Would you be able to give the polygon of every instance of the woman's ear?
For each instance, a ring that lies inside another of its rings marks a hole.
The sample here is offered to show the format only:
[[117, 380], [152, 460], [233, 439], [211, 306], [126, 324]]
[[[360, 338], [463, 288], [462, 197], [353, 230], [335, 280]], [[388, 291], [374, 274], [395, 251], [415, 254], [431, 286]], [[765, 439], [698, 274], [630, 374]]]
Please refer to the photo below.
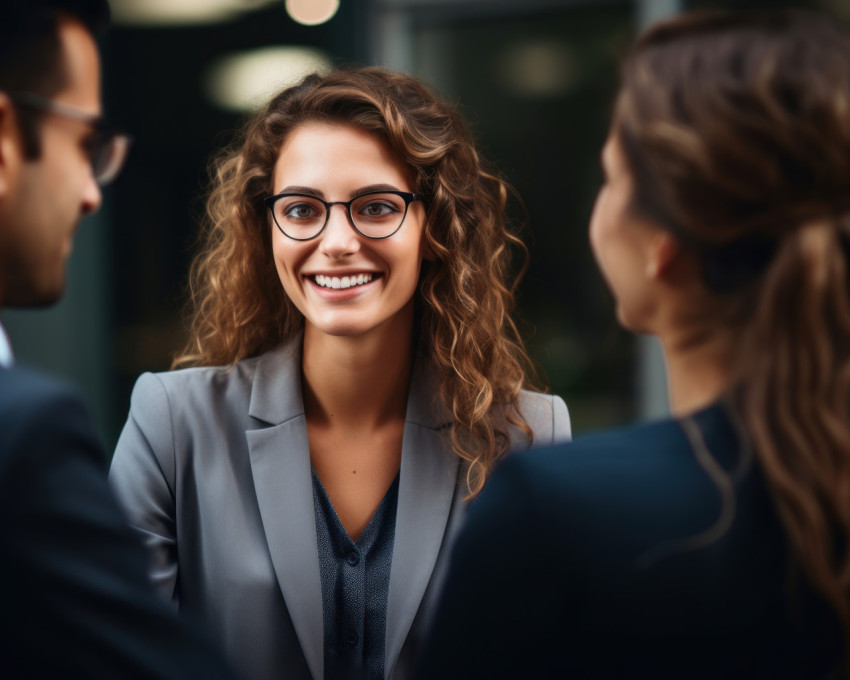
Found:
[[656, 280], [676, 278], [680, 263], [683, 259], [684, 252], [678, 240], [667, 231], [658, 229], [649, 239], [647, 249], [646, 275], [648, 279]]

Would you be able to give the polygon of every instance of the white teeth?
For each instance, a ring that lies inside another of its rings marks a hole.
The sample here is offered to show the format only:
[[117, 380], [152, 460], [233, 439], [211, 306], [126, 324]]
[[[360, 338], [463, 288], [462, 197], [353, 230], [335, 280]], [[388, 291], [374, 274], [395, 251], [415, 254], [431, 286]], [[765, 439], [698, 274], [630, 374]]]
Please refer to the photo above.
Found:
[[371, 282], [373, 278], [371, 274], [360, 274], [351, 276], [335, 277], [325, 276], [320, 274], [313, 277], [316, 284], [322, 287], [334, 289], [346, 289], [351, 287], [365, 284]]

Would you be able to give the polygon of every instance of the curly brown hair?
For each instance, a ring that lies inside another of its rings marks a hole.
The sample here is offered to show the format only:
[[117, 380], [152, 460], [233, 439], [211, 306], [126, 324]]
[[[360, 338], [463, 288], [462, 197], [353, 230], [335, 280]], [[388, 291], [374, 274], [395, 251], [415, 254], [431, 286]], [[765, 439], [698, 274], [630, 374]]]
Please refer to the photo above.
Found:
[[[212, 187], [207, 204], [202, 250], [193, 263], [190, 274], [191, 337], [183, 352], [174, 360], [173, 367], [200, 365], [229, 365], [272, 349], [300, 332], [304, 319], [284, 293], [272, 257], [270, 221], [263, 201], [271, 192], [274, 167], [287, 134], [305, 122], [341, 123], [358, 127], [383, 139], [410, 171], [427, 212], [423, 238], [434, 259], [424, 263], [416, 303], [420, 353], [441, 378], [441, 398], [454, 415], [450, 437], [456, 454], [469, 463], [467, 481], [471, 495], [480, 491], [493, 465], [510, 445], [509, 426], [516, 425], [530, 438], [532, 434], [518, 407], [518, 395], [531, 376], [531, 364], [512, 316], [515, 290], [528, 256], [523, 242], [506, 227], [505, 210], [509, 186], [482, 164], [461, 115], [412, 77], [376, 68], [360, 68], [308, 76], [298, 85], [278, 93], [243, 130], [239, 138], [212, 163]], [[512, 251], [523, 256], [521, 272], [512, 267]]]
[[788, 10], [765, 13], [698, 13], [680, 16], [654, 27], [640, 39], [626, 64], [612, 131], [621, 144], [635, 183], [632, 208], [670, 231], [700, 258], [706, 288], [713, 292], [711, 309], [696, 310], [708, 324], [724, 324], [736, 333], [731, 399], [769, 484], [794, 551], [806, 574], [841, 618], [850, 642], [850, 295], [850, 32], [816, 14]]

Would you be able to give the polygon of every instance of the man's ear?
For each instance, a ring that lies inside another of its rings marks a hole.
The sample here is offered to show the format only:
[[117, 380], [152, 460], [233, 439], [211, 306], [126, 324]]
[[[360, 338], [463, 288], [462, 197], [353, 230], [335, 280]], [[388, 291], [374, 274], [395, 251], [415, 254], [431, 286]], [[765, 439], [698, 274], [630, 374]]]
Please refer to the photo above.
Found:
[[0, 201], [6, 196], [17, 179], [23, 159], [22, 142], [16, 112], [11, 100], [6, 93], [0, 91]]

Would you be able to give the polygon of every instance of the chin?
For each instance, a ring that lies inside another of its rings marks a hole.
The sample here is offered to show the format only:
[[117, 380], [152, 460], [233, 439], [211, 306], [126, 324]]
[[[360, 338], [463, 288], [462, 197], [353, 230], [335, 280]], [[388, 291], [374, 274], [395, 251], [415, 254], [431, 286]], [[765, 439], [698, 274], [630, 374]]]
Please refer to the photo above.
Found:
[[4, 302], [4, 306], [15, 308], [42, 308], [51, 306], [59, 302], [65, 291], [65, 283], [63, 280], [59, 285], [27, 290], [10, 290], [8, 297]]
[[354, 320], [344, 320], [340, 319], [331, 321], [318, 323], [312, 323], [308, 322], [317, 332], [326, 335], [336, 337], [352, 337], [362, 335], [371, 330], [371, 327], [363, 323], [362, 319]]
[[334, 337], [356, 337], [362, 335], [367, 332], [366, 330], [359, 328], [348, 326], [333, 326], [328, 328], [318, 328], [319, 331], [326, 335]]
[[344, 338], [345, 337], [351, 338], [372, 336], [376, 337], [388, 334], [399, 334], [406, 326], [399, 325], [400, 318], [392, 317], [385, 319], [379, 319], [360, 313], [350, 313], [352, 314], [339, 315], [331, 319], [318, 319], [306, 322], [318, 333], [328, 336]]
[[636, 334], [651, 334], [651, 330], [643, 323], [641, 323], [639, 319], [634, 318], [634, 315], [630, 315], [620, 307], [617, 311], [616, 315], [619, 325], [624, 328], [624, 329]]

